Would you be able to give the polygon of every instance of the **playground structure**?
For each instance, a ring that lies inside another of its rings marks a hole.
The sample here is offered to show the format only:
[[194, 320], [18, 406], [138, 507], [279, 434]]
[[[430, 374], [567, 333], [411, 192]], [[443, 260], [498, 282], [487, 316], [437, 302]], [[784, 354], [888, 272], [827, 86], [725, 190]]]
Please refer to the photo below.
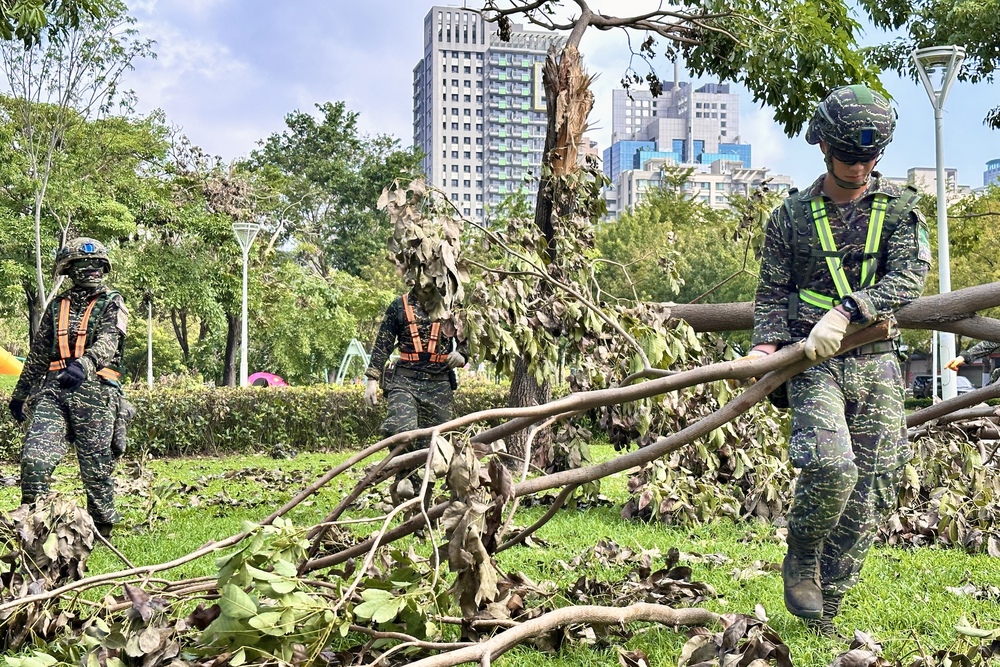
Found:
[[23, 368], [23, 364], [22, 361], [5, 350], [0, 347], [0, 375], [20, 375]]

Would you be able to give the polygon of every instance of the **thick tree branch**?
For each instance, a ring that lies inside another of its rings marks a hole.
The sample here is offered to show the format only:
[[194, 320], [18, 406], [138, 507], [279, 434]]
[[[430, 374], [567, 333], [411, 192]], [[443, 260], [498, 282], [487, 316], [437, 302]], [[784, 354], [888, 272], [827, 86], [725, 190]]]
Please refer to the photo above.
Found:
[[686, 626], [702, 626], [719, 621], [718, 614], [699, 608], [676, 609], [663, 605], [648, 603], [637, 603], [626, 607], [620, 608], [586, 605], [565, 607], [549, 612], [496, 635], [474, 646], [455, 650], [448, 653], [430, 657], [410, 663], [410, 667], [449, 667], [469, 662], [477, 662], [494, 659], [511, 648], [529, 639], [568, 625], [623, 625], [635, 622], [652, 622], [673, 627]]

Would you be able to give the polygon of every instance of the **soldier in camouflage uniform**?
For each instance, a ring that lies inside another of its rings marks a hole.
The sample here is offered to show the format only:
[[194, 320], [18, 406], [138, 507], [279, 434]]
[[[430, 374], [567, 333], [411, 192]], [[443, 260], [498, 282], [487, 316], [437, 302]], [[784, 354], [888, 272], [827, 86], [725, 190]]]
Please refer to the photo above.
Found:
[[[944, 368], [957, 372], [959, 367], [971, 361], [986, 357], [1000, 350], [1000, 343], [989, 341], [982, 341], [969, 349], [961, 352], [960, 355], [949, 361]], [[1000, 368], [993, 370], [990, 376], [990, 383], [995, 382], [1000, 376]]]
[[788, 517], [787, 551], [782, 570], [786, 609], [826, 635], [836, 633], [831, 619], [838, 613], [844, 593], [855, 584], [879, 522], [894, 504], [902, 469], [910, 457], [904, 422], [904, 386], [897, 353], [897, 340], [877, 342], [837, 356], [849, 322], [866, 325], [878, 320], [894, 320], [894, 312], [921, 295], [930, 260], [926, 223], [916, 208], [916, 191], [887, 182], [873, 168], [891, 140], [897, 114], [884, 97], [859, 84], [835, 89], [819, 105], [807, 129], [807, 143], [820, 145], [828, 171], [802, 192], [792, 190], [767, 223], [754, 312], [753, 355], [769, 354], [806, 336], [805, 352], [810, 359], [826, 359], [788, 381], [787, 390], [792, 419], [789, 457], [799, 473]]
[[67, 242], [57, 253], [55, 273], [69, 277], [73, 287], [53, 299], [43, 316], [9, 405], [12, 416], [21, 423], [27, 418], [26, 405], [30, 407], [30, 424], [21, 457], [21, 503], [29, 504], [48, 492], [51, 475], [72, 441], [78, 454], [81, 477], [85, 488], [89, 511], [101, 535], [110, 536], [112, 526], [121, 519], [114, 506], [114, 484], [112, 473], [117, 452], [113, 452], [112, 435], [119, 404], [122, 353], [128, 316], [122, 295], [104, 286], [104, 277], [112, 268], [104, 246], [96, 240], [80, 237]]
[[[364, 397], [365, 402], [372, 406], [377, 405], [380, 380], [387, 397], [389, 414], [380, 428], [385, 437], [411, 430], [435, 426], [451, 419], [453, 391], [457, 386], [453, 369], [465, 364], [467, 353], [463, 342], [447, 332], [440, 321], [432, 321], [427, 313], [434, 310], [433, 304], [441, 298], [434, 285], [421, 288], [415, 287], [407, 294], [395, 299], [388, 308], [380, 327], [366, 373], [367, 381]], [[391, 490], [391, 496], [397, 504], [415, 496], [421, 482], [420, 471], [407, 475], [399, 474]], [[398, 346], [400, 353], [399, 361], [388, 369], [384, 368], [391, 354]], [[410, 450], [422, 448], [427, 443], [412, 443]]]

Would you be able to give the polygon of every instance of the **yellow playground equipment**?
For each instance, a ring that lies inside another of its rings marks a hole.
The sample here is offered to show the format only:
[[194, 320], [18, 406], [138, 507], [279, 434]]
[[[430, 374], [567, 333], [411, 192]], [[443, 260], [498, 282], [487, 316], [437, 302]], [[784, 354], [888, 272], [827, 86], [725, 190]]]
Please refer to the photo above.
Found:
[[0, 375], [20, 375], [23, 365], [21, 361], [2, 348], [0, 348]]

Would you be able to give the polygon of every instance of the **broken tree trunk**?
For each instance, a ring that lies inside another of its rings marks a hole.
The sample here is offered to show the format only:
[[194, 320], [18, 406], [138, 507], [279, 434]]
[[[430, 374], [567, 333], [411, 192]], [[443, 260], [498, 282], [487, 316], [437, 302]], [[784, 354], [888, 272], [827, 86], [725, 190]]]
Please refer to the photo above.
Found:
[[[975, 315], [979, 311], [1000, 306], [1000, 281], [988, 284], [965, 288], [945, 294], [922, 297], [902, 308], [895, 314], [900, 328], [946, 331], [977, 339], [1000, 342], [1000, 320]], [[669, 309], [671, 316], [684, 320], [698, 332], [715, 332], [753, 329], [753, 302], [713, 304], [680, 304], [664, 303], [663, 307]]]

